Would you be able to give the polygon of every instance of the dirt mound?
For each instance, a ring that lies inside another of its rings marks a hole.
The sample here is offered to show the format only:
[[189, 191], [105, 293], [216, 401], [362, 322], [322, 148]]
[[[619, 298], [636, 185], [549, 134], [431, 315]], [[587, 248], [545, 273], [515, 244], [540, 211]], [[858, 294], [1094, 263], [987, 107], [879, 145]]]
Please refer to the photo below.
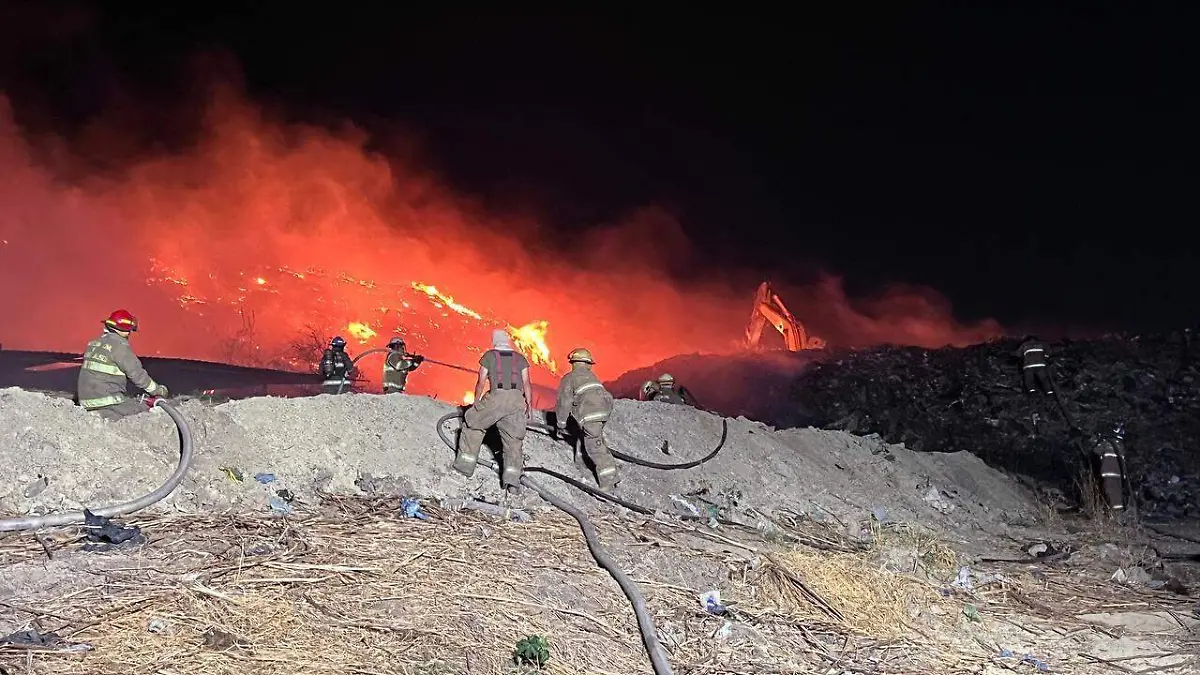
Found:
[[[451, 453], [437, 437], [433, 422], [454, 408], [429, 398], [403, 395], [324, 395], [305, 399], [253, 398], [211, 406], [190, 400], [180, 407], [192, 424], [197, 449], [192, 470], [178, 490], [154, 509], [203, 513], [232, 509], [251, 511], [267, 509], [280, 492], [300, 503], [315, 503], [319, 492], [338, 494], [399, 494], [425, 498], [470, 497], [495, 502], [501, 496], [496, 476], [483, 469], [470, 479], [450, 470]], [[626, 464], [617, 494], [628, 501], [668, 512], [698, 512], [703, 519], [739, 508], [786, 511], [839, 522], [854, 535], [873, 520], [901, 520], [937, 528], [1003, 530], [1006, 523], [1028, 522], [1037, 508], [1017, 484], [966, 453], [927, 455], [847, 433], [806, 429], [778, 430], [741, 418], [729, 421], [728, 439], [719, 456], [702, 466], [686, 470], [662, 471]], [[112, 504], [151, 490], [169, 473], [177, 458], [176, 430], [161, 410], [110, 424], [66, 401], [16, 389], [0, 390], [0, 433], [14, 441], [0, 452], [9, 471], [0, 483], [0, 509], [17, 514]], [[630, 455], [665, 463], [685, 462], [709, 454], [721, 437], [721, 418], [685, 406], [618, 400], [607, 438], [614, 447]], [[577, 468], [568, 445], [530, 431], [526, 444], [527, 464], [547, 467], [592, 483], [591, 476]], [[607, 507], [555, 479], [541, 478], [553, 491], [593, 510]], [[536, 509], [542, 502], [527, 494], [521, 503]]]
[[[432, 497], [499, 499], [498, 478], [483, 469], [468, 480], [449, 469], [451, 456], [432, 426], [453, 407], [415, 396], [345, 395], [302, 399], [254, 398], [214, 406], [191, 400], [179, 406], [194, 428], [197, 455], [191, 472], [170, 498], [130, 520], [147, 535], [145, 544], [91, 553], [73, 528], [0, 536], [0, 635], [33, 630], [54, 644], [35, 653], [18, 644], [0, 644], [0, 671], [115, 673], [160, 668], [163, 653], [185, 654], [191, 667], [214, 673], [329, 671], [510, 672], [511, 646], [528, 634], [548, 636], [559, 670], [648, 673], [631, 611], [611, 579], [594, 564], [573, 521], [529, 494], [514, 504], [533, 515], [532, 522], [513, 523], [439, 506]], [[1027, 654], [1070, 672], [1104, 672], [1095, 659], [1144, 659], [1154, 666], [1177, 666], [1184, 657], [1150, 661], [1182, 650], [1178, 637], [1128, 627], [1135, 618], [1108, 608], [1153, 606], [1180, 623], [1188, 599], [1148, 582], [1137, 588], [1111, 580], [1116, 567], [1150, 576], [1145, 544], [1114, 532], [1120, 544], [1095, 545], [1051, 527], [1024, 489], [968, 453], [919, 453], [869, 437], [810, 429], [775, 430], [763, 424], [666, 404], [618, 401], [608, 437], [618, 450], [658, 462], [682, 462], [709, 454], [727, 422], [727, 442], [715, 459], [696, 468], [667, 472], [624, 463], [619, 497], [660, 510], [647, 517], [612, 507], [546, 476], [537, 480], [590, 512], [612, 557], [643, 589], [666, 649], [679, 667], [703, 661], [713, 673], [796, 672], [829, 666], [901, 673], [1003, 673]], [[10, 469], [0, 483], [0, 510], [21, 513], [110, 504], [150, 490], [169, 473], [177, 458], [175, 428], [161, 410], [111, 424], [59, 398], [9, 388], [0, 392], [0, 458]], [[526, 445], [528, 461], [591, 482], [562, 443], [531, 432]], [[1020, 549], [1033, 540], [1061, 548], [1068, 538], [1077, 554], [1034, 560]], [[420, 497], [427, 520], [406, 518], [399, 495]], [[1098, 621], [1124, 633], [1121, 645], [1087, 628]]]

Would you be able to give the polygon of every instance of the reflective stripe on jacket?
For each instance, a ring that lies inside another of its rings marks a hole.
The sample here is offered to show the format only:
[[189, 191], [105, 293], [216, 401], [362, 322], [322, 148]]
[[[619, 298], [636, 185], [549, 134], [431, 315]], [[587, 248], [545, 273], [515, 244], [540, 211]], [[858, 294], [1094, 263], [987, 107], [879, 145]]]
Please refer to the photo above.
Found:
[[557, 397], [556, 414], [558, 423], [563, 425], [569, 417], [574, 417], [579, 425], [591, 422], [608, 421], [613, 408], [613, 398], [590, 368], [583, 364], [577, 364], [574, 368], [562, 378], [559, 385]]
[[131, 348], [127, 339], [114, 332], [107, 332], [90, 342], [85, 350], [77, 382], [77, 394], [80, 405], [88, 410], [119, 404], [127, 398], [127, 382], [131, 381], [138, 388], [154, 395], [158, 387], [157, 383], [150, 377]]

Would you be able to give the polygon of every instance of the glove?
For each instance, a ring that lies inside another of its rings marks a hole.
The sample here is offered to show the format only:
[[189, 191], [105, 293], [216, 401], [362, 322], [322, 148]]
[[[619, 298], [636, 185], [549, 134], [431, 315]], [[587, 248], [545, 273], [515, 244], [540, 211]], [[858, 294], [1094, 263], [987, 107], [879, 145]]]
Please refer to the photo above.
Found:
[[413, 355], [412, 358], [413, 362], [418, 365], [424, 362], [425, 357], [421, 355]]
[[167, 387], [161, 384], [158, 384], [152, 393], [156, 397], [165, 398], [169, 398], [169, 393]]

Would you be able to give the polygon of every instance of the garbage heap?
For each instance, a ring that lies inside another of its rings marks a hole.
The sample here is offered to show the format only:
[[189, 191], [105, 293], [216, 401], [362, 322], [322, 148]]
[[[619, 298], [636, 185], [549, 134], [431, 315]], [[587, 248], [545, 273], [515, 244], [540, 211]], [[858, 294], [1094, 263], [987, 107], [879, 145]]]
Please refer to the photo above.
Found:
[[970, 451], [994, 467], [1035, 478], [1078, 498], [1085, 467], [1084, 451], [1093, 447], [1098, 435], [1124, 424], [1127, 473], [1142, 515], [1173, 518], [1200, 516], [1200, 373], [1197, 368], [1193, 331], [1147, 336], [1110, 335], [1096, 340], [1051, 343], [1050, 369], [1062, 405], [1052, 396], [1028, 393], [1023, 386], [1021, 364], [1015, 353], [1021, 340], [1006, 339], [964, 348], [925, 349], [909, 347], [886, 347], [842, 354], [808, 367], [797, 379], [791, 392], [800, 416], [810, 425], [863, 435], [877, 433], [890, 443], [902, 443], [914, 450], [935, 452]]

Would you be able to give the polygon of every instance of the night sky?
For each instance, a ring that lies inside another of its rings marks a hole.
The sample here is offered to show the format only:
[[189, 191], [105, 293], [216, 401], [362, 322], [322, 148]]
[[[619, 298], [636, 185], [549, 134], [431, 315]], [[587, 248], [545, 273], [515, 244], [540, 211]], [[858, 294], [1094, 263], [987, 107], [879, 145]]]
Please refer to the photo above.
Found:
[[397, 128], [418, 133], [423, 157], [453, 185], [502, 209], [534, 210], [566, 235], [654, 202], [674, 210], [707, 259], [676, 273], [701, 277], [727, 265], [757, 268], [777, 279], [803, 281], [820, 268], [845, 275], [852, 291], [869, 291], [890, 280], [927, 284], [949, 296], [961, 318], [1150, 331], [1194, 324], [1199, 313], [1195, 186], [1200, 118], [1194, 33], [1200, 13], [1180, 3], [1138, 3], [1138, 9], [1105, 10], [1104, 3], [1016, 3], [910, 7], [841, 3], [844, 16], [799, 12], [752, 19], [704, 18], [693, 12], [657, 10], [594, 15], [437, 14], [419, 9], [338, 12], [339, 5], [244, 3], [258, 9], [221, 16], [140, 3], [125, 11], [38, 9], [38, 3], [0, 2], [0, 88], [11, 94], [20, 123], [77, 134], [97, 112], [134, 107], [146, 146], [185, 142], [177, 113], [187, 108], [197, 55], [223, 52], [238, 64], [252, 97], [284, 107], [295, 119], [325, 121], [348, 117], [386, 141]]

